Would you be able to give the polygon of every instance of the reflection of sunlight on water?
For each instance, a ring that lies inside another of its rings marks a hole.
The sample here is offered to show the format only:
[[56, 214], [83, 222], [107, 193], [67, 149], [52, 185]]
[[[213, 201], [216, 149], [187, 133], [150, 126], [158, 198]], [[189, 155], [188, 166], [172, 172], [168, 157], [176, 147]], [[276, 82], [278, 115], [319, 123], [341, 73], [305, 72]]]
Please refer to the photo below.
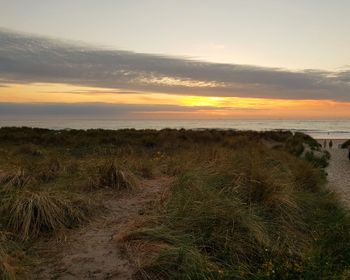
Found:
[[181, 128], [192, 129], [211, 128], [226, 129], [249, 130], [261, 131], [266, 130], [284, 129], [288, 130], [304, 132], [316, 138], [350, 139], [350, 120], [116, 120], [108, 119], [104, 120], [82, 119], [34, 119], [28, 120], [19, 119], [15, 120], [0, 120], [0, 127], [9, 126], [21, 126], [36, 127], [56, 129], [66, 129], [64, 128], [81, 129], [99, 128], [108, 129], [118, 129], [127, 128], [146, 129]]

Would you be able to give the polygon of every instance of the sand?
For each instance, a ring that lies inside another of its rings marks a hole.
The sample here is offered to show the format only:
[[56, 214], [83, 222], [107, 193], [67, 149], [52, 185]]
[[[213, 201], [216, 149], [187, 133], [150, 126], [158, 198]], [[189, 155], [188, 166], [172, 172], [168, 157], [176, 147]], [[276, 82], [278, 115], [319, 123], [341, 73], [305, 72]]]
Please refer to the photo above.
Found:
[[51, 241], [48, 243], [43, 242], [40, 247], [42, 247], [37, 249], [42, 258], [47, 260], [40, 263], [34, 272], [34, 279], [58, 279], [63, 280], [86, 279], [102, 280], [106, 279], [115, 280], [131, 280], [133, 274], [136, 270], [136, 264], [124, 253], [122, 248], [115, 238], [118, 234], [125, 233], [149, 209], [157, 198], [162, 196], [163, 193], [171, 183], [171, 178], [161, 178], [157, 179], [144, 181], [140, 190], [135, 193], [125, 194], [120, 193], [104, 202], [109, 211], [106, 217], [98, 219], [87, 226], [72, 232], [67, 233], [64, 241], [58, 244]]
[[[350, 208], [350, 161], [348, 157], [348, 153], [347, 149], [341, 149], [339, 146], [347, 140], [338, 139], [333, 141], [333, 148], [329, 148], [328, 144], [325, 150], [329, 151], [331, 155], [330, 163], [326, 170], [328, 177], [329, 187], [333, 190], [338, 194], [340, 199]], [[318, 140], [323, 145], [324, 140]]]

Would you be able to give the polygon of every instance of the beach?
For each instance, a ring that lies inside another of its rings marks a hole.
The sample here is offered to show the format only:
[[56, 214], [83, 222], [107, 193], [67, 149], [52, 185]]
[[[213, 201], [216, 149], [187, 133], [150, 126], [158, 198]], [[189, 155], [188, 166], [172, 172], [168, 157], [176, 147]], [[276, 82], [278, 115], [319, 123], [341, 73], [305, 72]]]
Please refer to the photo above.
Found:
[[[341, 146], [347, 139], [333, 139], [333, 147], [329, 149], [329, 145], [324, 149], [329, 152], [331, 156], [330, 160], [329, 165], [326, 169], [328, 180], [329, 187], [335, 191], [338, 195], [341, 201], [343, 201], [349, 208], [350, 204], [350, 161], [348, 157], [348, 149], [342, 149]], [[320, 139], [318, 141], [322, 146], [325, 140], [329, 143], [330, 139]]]

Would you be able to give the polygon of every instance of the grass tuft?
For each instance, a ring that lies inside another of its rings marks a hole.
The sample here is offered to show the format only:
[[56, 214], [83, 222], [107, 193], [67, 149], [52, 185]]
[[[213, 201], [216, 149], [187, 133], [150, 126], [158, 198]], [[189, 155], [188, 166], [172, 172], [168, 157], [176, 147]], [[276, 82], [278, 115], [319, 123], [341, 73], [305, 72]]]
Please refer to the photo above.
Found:
[[28, 190], [3, 193], [2, 204], [0, 208], [1, 213], [4, 218], [6, 225], [10, 230], [19, 235], [22, 240], [26, 240], [38, 237], [40, 234], [53, 232], [61, 229], [74, 227], [88, 220], [92, 213], [93, 206], [89, 200], [80, 196], [66, 193], [43, 190], [32, 191]]
[[9, 238], [7, 233], [3, 231], [0, 230], [0, 279], [9, 280], [13, 280], [17, 279], [16, 277], [17, 271], [18, 273], [18, 268], [16, 264], [16, 260], [12, 257], [11, 253], [13, 254], [16, 250], [17, 248]]
[[113, 161], [111, 162], [107, 162], [101, 165], [97, 169], [97, 174], [91, 180], [90, 184], [92, 189], [101, 188], [109, 188], [119, 190], [130, 190], [136, 187], [137, 183], [136, 182], [136, 178], [132, 175], [130, 171], [126, 171], [121, 168]]
[[27, 173], [24, 168], [20, 168], [15, 171], [14, 172], [3, 175], [0, 179], [0, 185], [7, 187], [23, 188], [24, 187], [34, 180], [32, 176]]
[[36, 172], [37, 174], [36, 175], [40, 181], [45, 182], [49, 182], [55, 179], [59, 176], [61, 171], [62, 171], [63, 167], [60, 161], [56, 158], [49, 158], [41, 164]]

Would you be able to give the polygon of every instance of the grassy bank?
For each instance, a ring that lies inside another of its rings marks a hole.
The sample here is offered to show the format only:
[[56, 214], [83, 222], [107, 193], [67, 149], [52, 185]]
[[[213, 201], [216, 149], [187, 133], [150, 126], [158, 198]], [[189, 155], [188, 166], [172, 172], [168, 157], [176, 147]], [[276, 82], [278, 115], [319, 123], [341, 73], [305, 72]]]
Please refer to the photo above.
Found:
[[30, 266], [31, 258], [25, 252], [39, 239], [53, 236], [59, 231], [72, 229], [85, 224], [103, 210], [102, 204], [105, 193], [128, 191], [138, 187], [140, 181], [163, 176], [174, 177], [175, 182], [167, 196], [155, 210], [153, 217], [146, 217], [145, 227], [126, 233], [126, 240], [131, 247], [142, 244], [143, 251], [139, 250], [136, 257], [140, 260], [141, 266], [135, 277], [140, 279], [347, 279], [349, 272], [350, 221], [347, 213], [340, 205], [337, 200], [326, 188], [326, 176], [322, 168], [327, 165], [329, 157], [320, 151], [318, 143], [307, 135], [280, 131], [276, 132], [246, 132], [207, 130], [199, 131], [166, 129], [161, 131], [149, 130], [69, 130], [59, 131], [24, 128], [1, 128], [0, 133], [0, 198], [1, 202], [0, 239], [0, 277], [14, 279], [26, 273], [26, 265]]

